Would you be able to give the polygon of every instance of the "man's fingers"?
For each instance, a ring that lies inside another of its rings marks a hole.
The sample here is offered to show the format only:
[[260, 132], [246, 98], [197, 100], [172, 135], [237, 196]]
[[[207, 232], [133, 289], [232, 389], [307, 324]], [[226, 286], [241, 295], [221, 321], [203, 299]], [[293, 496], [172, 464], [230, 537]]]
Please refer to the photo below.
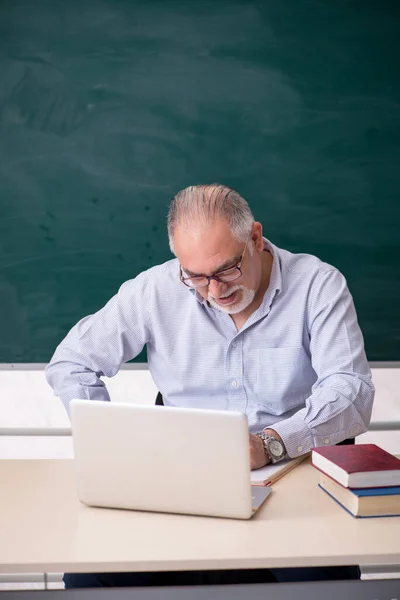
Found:
[[251, 442], [250, 445], [250, 463], [251, 469], [254, 469], [256, 467], [257, 461], [257, 451], [253, 444]]
[[264, 446], [262, 441], [257, 435], [250, 434], [249, 447], [250, 445], [250, 465], [251, 469], [259, 468], [265, 465], [268, 461], [264, 450]]

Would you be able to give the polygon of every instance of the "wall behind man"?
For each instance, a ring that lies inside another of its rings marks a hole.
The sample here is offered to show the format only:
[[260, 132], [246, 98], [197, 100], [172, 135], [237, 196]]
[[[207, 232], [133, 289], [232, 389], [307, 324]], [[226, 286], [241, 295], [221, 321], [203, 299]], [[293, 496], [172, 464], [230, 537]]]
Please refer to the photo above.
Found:
[[369, 360], [400, 360], [400, 321], [397, 307], [400, 294], [400, 235], [399, 105], [400, 3], [392, 1], [338, 0], [203, 0], [197, 3], [184, 0], [20, 0], [0, 2], [0, 362], [47, 362], [59, 342], [77, 320], [98, 310], [124, 282], [148, 267], [171, 258], [165, 232], [168, 201], [179, 189], [191, 184], [220, 181], [237, 189], [248, 201], [272, 242], [294, 252], [309, 252], [338, 267], [346, 275], [359, 315]]
[[[0, 403], [0, 427], [69, 427], [70, 423], [64, 408], [58, 398], [54, 397], [51, 389], [45, 379], [43, 369], [27, 369], [4, 367], [0, 370], [0, 387], [2, 399]], [[157, 394], [157, 389], [147, 368], [133, 369], [124, 367], [114, 378], [104, 378], [113, 401], [153, 405]], [[72, 456], [71, 438], [52, 438], [46, 437], [38, 438], [26, 437], [22, 438], [0, 437], [0, 458], [60, 458]], [[373, 380], [376, 387], [376, 395], [372, 421], [400, 421], [400, 367], [398, 368], [372, 368]], [[376, 443], [391, 452], [400, 454], [400, 431], [398, 432], [372, 432], [358, 436], [357, 441], [363, 443]]]

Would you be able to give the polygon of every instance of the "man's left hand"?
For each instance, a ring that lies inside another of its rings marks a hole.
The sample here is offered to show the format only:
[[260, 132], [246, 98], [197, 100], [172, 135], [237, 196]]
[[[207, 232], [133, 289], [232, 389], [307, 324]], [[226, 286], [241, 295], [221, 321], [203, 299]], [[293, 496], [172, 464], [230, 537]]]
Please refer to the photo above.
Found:
[[259, 468], [264, 466], [270, 461], [267, 456], [264, 449], [264, 445], [262, 439], [258, 436], [254, 434], [249, 434], [250, 450], [250, 462], [251, 470]]

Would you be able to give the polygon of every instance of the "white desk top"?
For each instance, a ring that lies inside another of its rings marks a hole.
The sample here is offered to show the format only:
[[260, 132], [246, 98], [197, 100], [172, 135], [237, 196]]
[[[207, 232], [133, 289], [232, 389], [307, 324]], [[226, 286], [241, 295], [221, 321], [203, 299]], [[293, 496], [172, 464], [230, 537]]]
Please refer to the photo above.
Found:
[[92, 508], [82, 506], [76, 498], [73, 462], [69, 460], [1, 460], [0, 465], [0, 572], [87, 572], [261, 568], [353, 564], [400, 564], [400, 518], [354, 519], [317, 487], [318, 472], [305, 462], [275, 484], [271, 495], [255, 517], [247, 521]]

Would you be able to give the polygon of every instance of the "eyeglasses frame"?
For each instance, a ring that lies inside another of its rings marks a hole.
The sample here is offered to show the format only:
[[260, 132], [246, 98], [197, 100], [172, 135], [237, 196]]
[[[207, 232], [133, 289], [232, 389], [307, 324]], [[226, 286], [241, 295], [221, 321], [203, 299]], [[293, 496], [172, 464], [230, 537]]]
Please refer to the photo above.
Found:
[[[180, 281], [190, 289], [195, 289], [209, 287], [211, 280], [215, 280], [219, 283], [229, 283], [238, 279], [242, 276], [242, 266], [246, 251], [248, 242], [246, 242], [244, 249], [238, 263], [235, 265], [219, 272], [212, 276], [205, 276], [207, 275], [188, 277], [183, 277], [182, 267], [183, 266], [179, 265], [180, 269]], [[239, 271], [239, 275], [233, 279], [228, 282], [220, 280], [219, 277], [223, 272], [232, 269], [236, 269]], [[193, 279], [196, 277], [202, 277], [207, 279], [208, 281], [205, 285], [193, 286], [188, 285], [185, 280]]]

